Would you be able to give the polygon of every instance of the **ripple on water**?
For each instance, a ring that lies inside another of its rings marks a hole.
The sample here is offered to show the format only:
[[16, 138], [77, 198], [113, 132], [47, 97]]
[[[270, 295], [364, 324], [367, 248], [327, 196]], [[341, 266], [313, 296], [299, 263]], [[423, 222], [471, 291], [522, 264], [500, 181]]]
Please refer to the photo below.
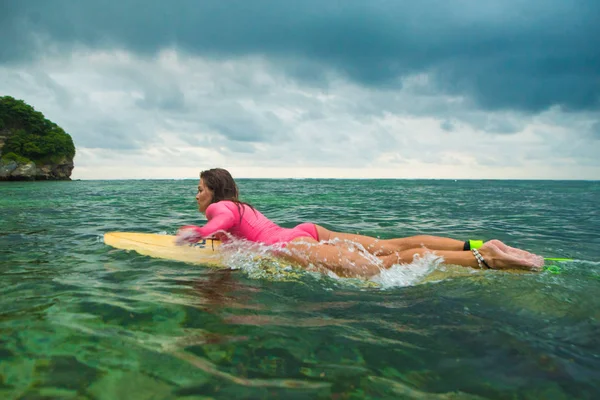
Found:
[[385, 238], [427, 233], [466, 238], [499, 239], [547, 256], [568, 256], [579, 261], [561, 264], [559, 273], [513, 273], [444, 266], [432, 254], [392, 269], [368, 282], [295, 270], [271, 261], [260, 263], [260, 253], [241, 248], [231, 254], [229, 269], [213, 270], [107, 248], [99, 238], [108, 230], [173, 233], [182, 224], [203, 222], [192, 201], [196, 180], [186, 181], [149, 181], [38, 183], [0, 186], [3, 223], [0, 242], [0, 398], [167, 398], [203, 396], [215, 398], [450, 398], [585, 398], [600, 392], [596, 371], [600, 370], [599, 299], [592, 295], [600, 290], [598, 191], [592, 183], [474, 181], [470, 182], [417, 181], [240, 181], [243, 195], [261, 210], [287, 227], [308, 220], [339, 230], [355, 231]]

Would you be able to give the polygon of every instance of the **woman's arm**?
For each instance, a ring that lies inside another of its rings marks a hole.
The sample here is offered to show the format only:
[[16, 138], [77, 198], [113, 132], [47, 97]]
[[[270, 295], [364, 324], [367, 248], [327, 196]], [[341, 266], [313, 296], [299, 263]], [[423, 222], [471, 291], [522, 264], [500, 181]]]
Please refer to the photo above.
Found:
[[203, 227], [191, 225], [184, 226], [178, 230], [177, 244], [190, 243], [194, 243], [200, 240], [211, 236], [218, 231], [227, 231], [235, 225], [236, 219], [235, 214], [226, 205], [221, 202], [211, 204], [206, 211], [208, 221]]

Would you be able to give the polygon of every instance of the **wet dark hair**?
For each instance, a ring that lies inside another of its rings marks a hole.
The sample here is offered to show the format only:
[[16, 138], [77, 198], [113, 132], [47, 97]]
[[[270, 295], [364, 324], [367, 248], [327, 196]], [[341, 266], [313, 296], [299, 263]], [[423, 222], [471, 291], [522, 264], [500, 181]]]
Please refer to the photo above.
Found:
[[236, 204], [240, 213], [240, 220], [243, 215], [243, 209], [242, 205], [246, 205], [252, 209], [255, 210], [251, 204], [239, 200], [239, 190], [232, 176], [227, 170], [220, 168], [214, 168], [200, 172], [200, 177], [203, 181], [205, 186], [213, 192], [213, 196], [211, 204], [224, 200], [231, 201]]

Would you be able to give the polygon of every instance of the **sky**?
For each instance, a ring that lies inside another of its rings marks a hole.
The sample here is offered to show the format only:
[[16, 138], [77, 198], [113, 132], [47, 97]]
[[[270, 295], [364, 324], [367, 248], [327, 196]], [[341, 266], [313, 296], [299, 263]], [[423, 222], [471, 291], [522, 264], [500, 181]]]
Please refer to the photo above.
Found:
[[170, 1], [127, 0], [95, 2], [58, 0], [0, 0], [0, 94], [24, 100], [72, 135], [77, 151], [72, 179], [127, 179], [198, 178], [199, 171], [214, 167], [228, 168], [236, 178], [321, 178], [546, 179], [600, 179], [600, 18], [600, 2], [596, 0], [365, 0], [271, 0], [178, 0]]

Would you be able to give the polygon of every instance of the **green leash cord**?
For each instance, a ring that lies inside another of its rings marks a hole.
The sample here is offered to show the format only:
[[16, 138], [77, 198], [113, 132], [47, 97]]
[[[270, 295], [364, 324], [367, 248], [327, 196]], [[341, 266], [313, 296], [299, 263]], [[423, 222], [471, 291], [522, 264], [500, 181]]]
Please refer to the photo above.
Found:
[[[546, 267], [545, 266], [544, 270], [553, 274], [560, 274], [561, 272], [561, 268], [557, 265], [550, 265]], [[563, 258], [544, 258], [544, 260], [551, 261], [559, 262], [563, 262], [574, 261], [573, 259]]]
[[555, 265], [551, 265], [546, 267], [545, 266], [544, 270], [553, 274], [560, 274], [561, 272], [561, 270], [559, 266]]

